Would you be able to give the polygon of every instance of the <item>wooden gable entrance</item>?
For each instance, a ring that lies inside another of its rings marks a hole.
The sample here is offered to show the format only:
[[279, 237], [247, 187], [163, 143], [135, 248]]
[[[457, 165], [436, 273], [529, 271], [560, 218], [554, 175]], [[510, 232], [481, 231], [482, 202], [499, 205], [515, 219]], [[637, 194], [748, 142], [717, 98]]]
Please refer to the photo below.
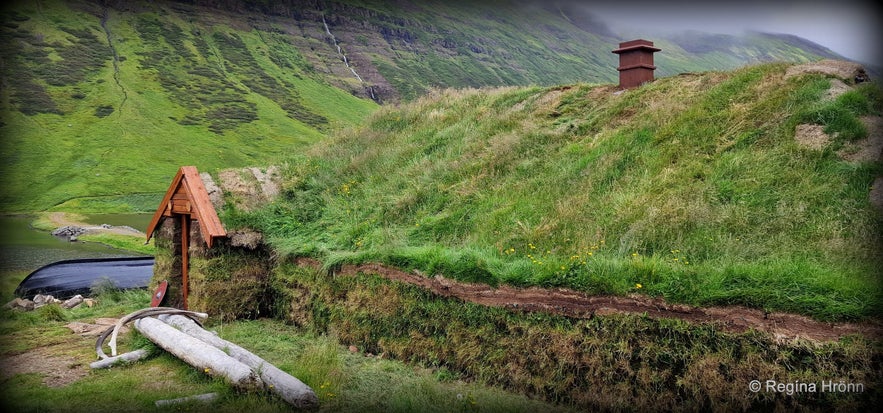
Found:
[[200, 235], [210, 249], [218, 238], [226, 238], [227, 234], [216, 213], [204, 184], [196, 168], [192, 166], [183, 166], [177, 173], [152, 219], [147, 229], [147, 242], [151, 239], [161, 223], [167, 218], [171, 218], [180, 233], [180, 248], [176, 248], [180, 253], [180, 265], [181, 287], [183, 294], [182, 307], [187, 310], [189, 260], [190, 238], [191, 228], [195, 220], [198, 227]]

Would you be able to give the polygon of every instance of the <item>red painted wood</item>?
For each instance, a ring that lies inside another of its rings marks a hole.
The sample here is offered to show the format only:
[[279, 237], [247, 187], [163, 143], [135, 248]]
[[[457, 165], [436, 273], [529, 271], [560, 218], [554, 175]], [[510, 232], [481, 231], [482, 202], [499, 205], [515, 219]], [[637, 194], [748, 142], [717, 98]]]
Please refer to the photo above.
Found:
[[159, 284], [154, 293], [152, 297], [150, 307], [158, 307], [162, 302], [165, 296], [168, 286], [168, 281], [164, 280]]
[[209, 248], [213, 247], [214, 239], [226, 237], [226, 231], [219, 219], [203, 183], [196, 168], [192, 166], [183, 166], [179, 170], [164, 196], [147, 229], [147, 242], [152, 237], [163, 217], [167, 217], [179, 214], [189, 215], [193, 219], [197, 220], [202, 236]]
[[189, 247], [190, 215], [180, 215], [181, 219], [182, 237], [181, 245], [182, 263], [182, 273], [183, 309], [186, 310], [188, 309], [189, 282], [188, 278], [189, 268]]
[[611, 51], [619, 55], [620, 59], [618, 70], [620, 75], [620, 81], [619, 88], [626, 89], [638, 86], [654, 79], [653, 72], [655, 68], [653, 57], [654, 53], [662, 50], [653, 46], [653, 42], [642, 39], [638, 39], [630, 41], [621, 42], [618, 49]]

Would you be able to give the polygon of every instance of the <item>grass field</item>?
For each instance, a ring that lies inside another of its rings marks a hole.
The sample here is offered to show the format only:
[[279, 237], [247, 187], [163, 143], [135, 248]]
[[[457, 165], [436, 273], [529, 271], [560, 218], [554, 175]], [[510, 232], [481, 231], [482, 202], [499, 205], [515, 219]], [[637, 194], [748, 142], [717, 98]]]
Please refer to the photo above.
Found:
[[[865, 83], [833, 100], [823, 98], [831, 82], [819, 74], [784, 79], [785, 64], [766, 64], [723, 73], [713, 72], [672, 77], [617, 95], [611, 87], [581, 84], [552, 88], [516, 88], [438, 91], [411, 104], [379, 110], [366, 124], [338, 134], [334, 140], [288, 160], [284, 197], [255, 214], [227, 211], [225, 218], [234, 225], [253, 226], [266, 233], [278, 253], [319, 257], [327, 264], [377, 261], [470, 281], [573, 288], [595, 294], [641, 293], [695, 305], [739, 305], [805, 314], [824, 320], [863, 319], [883, 310], [879, 277], [881, 220], [867, 199], [871, 182], [881, 171], [880, 163], [844, 161], [837, 151], [868, 136], [859, 116], [881, 113], [880, 87]], [[836, 138], [821, 151], [803, 147], [793, 137], [799, 123], [821, 124]]]

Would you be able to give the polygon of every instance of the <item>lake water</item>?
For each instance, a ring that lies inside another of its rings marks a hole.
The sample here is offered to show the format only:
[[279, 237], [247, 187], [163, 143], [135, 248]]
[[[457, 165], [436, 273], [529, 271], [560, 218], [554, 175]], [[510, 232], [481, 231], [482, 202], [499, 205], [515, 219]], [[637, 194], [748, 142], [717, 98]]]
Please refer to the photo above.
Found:
[[[38, 231], [30, 227], [33, 218], [25, 216], [8, 216], [0, 216], [0, 270], [19, 270], [32, 271], [44, 265], [61, 260], [88, 258], [104, 258], [138, 256], [139, 254], [109, 247], [101, 244], [82, 242], [72, 242], [52, 236], [49, 232]], [[107, 214], [107, 216], [92, 215], [87, 218], [90, 224], [98, 225], [105, 223], [112, 225], [127, 225], [143, 231], [149, 223], [151, 214]]]

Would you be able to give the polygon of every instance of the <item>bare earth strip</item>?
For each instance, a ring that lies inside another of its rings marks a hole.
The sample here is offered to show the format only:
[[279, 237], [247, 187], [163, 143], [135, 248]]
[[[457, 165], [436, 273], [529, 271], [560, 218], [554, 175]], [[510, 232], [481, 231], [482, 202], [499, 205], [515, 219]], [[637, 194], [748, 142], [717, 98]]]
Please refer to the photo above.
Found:
[[[0, 358], [0, 385], [5, 385], [6, 381], [19, 374], [35, 373], [42, 375], [42, 383], [49, 387], [62, 387], [86, 377], [89, 373], [88, 364], [91, 360], [78, 349], [89, 348], [89, 344], [78, 338], [74, 338], [57, 344], [33, 349], [26, 352], [14, 355], [5, 355]], [[89, 342], [95, 342], [91, 338]]]
[[[834, 341], [849, 335], [860, 335], [873, 339], [883, 339], [883, 325], [878, 321], [863, 323], [830, 323], [818, 321], [801, 315], [782, 313], [771, 313], [739, 306], [717, 307], [695, 307], [687, 305], [668, 303], [661, 299], [639, 295], [619, 296], [593, 296], [569, 289], [520, 288], [503, 285], [496, 288], [483, 284], [461, 282], [438, 275], [431, 278], [379, 264], [364, 264], [360, 265], [344, 265], [335, 273], [345, 276], [353, 276], [359, 273], [379, 275], [387, 279], [420, 286], [440, 296], [453, 297], [478, 304], [524, 311], [537, 311], [577, 318], [590, 318], [596, 315], [619, 314], [645, 314], [650, 317], [676, 319], [694, 323], [710, 323], [727, 332], [743, 332], [752, 329], [771, 334], [777, 341], [800, 339], [810, 340], [819, 342]], [[318, 269], [322, 264], [314, 259], [300, 258], [297, 264]]]

